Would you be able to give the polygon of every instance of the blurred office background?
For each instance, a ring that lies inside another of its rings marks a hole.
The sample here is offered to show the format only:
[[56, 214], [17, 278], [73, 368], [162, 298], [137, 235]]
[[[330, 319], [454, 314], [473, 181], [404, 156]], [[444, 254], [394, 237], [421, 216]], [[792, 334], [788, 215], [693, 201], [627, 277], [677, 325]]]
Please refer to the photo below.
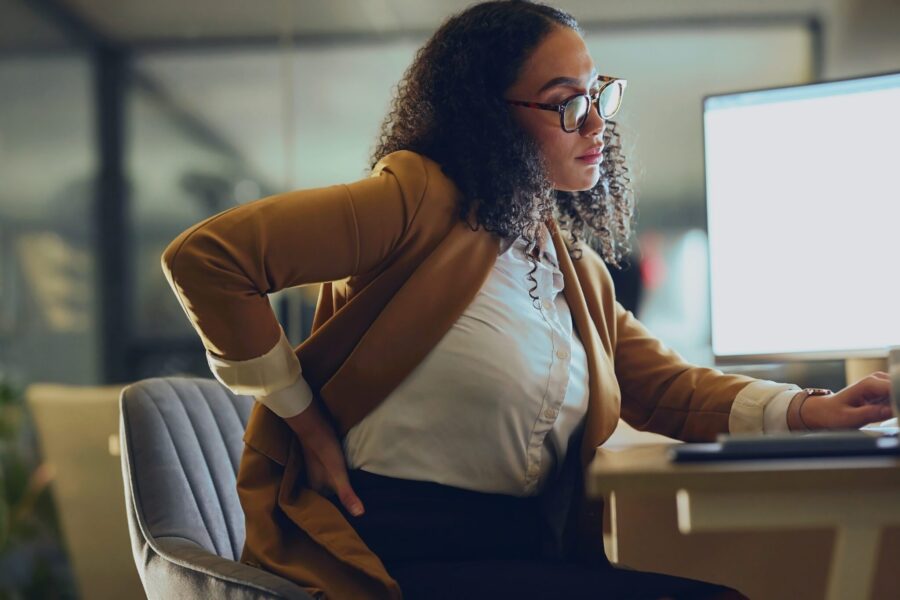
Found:
[[[371, 149], [395, 85], [417, 48], [446, 16], [469, 4], [468, 0], [158, 0], [0, 0], [0, 371], [12, 391], [37, 382], [88, 385], [120, 384], [151, 376], [190, 373], [209, 376], [201, 346], [162, 275], [158, 260], [165, 245], [185, 228], [228, 207], [280, 191], [351, 181], [366, 176]], [[900, 70], [900, 5], [894, 0], [640, 0], [556, 0], [580, 20], [599, 71], [629, 79], [625, 105], [618, 119], [629, 154], [638, 206], [638, 232], [631, 270], [617, 275], [623, 291], [641, 288], [622, 297], [654, 333], [697, 364], [710, 364], [701, 118], [701, 99], [709, 94]], [[758, 365], [744, 369], [759, 376], [810, 385], [841, 385], [842, 366], [828, 364]], [[272, 299], [294, 344], [308, 333], [315, 290], [290, 290]], [[766, 193], [765, 157], [759, 157], [759, 191]], [[847, 122], [822, 123], [838, 135]]]

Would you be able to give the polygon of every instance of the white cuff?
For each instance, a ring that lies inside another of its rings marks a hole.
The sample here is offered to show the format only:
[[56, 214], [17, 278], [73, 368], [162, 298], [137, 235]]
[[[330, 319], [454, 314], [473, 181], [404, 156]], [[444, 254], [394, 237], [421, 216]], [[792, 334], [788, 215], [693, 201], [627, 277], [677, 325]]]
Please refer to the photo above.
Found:
[[764, 427], [763, 431], [766, 433], [779, 432], [786, 432], [790, 431], [787, 420], [787, 413], [789, 405], [794, 396], [798, 393], [799, 389], [789, 389], [776, 394], [769, 403], [766, 404], [764, 411]]
[[273, 348], [263, 355], [252, 359], [240, 361], [231, 361], [206, 353], [209, 366], [216, 379], [236, 394], [255, 396], [269, 396], [295, 383], [301, 373], [300, 365], [293, 348], [282, 330], [280, 339]]
[[270, 409], [278, 416], [282, 418], [287, 418], [295, 416], [308, 408], [313, 400], [313, 394], [311, 389], [301, 374], [294, 383], [283, 389], [266, 396], [257, 397], [258, 401], [266, 406]]
[[[756, 380], [743, 388], [736, 396], [729, 417], [729, 433], [760, 433], [774, 431], [787, 431], [786, 410], [792, 396], [801, 389], [793, 384], [778, 383], [767, 380]], [[778, 422], [780, 418], [784, 423]]]

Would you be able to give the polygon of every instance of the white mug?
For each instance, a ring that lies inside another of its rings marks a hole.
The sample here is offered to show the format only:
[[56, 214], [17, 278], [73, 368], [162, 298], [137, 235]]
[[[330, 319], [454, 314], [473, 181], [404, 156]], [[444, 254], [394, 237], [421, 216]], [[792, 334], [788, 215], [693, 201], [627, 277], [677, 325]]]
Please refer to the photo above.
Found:
[[890, 348], [888, 361], [891, 384], [891, 397], [893, 412], [895, 417], [900, 417], [900, 346], [895, 346]]

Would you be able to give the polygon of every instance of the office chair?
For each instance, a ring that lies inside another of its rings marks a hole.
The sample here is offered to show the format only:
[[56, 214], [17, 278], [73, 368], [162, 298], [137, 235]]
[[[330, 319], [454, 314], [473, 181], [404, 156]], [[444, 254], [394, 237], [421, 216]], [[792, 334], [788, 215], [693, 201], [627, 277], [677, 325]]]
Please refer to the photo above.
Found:
[[313, 600], [300, 586], [274, 574], [239, 562], [245, 536], [244, 517], [235, 486], [236, 474], [243, 445], [242, 438], [253, 401], [252, 397], [235, 395], [217, 381], [211, 379], [170, 377], [149, 379], [127, 386], [120, 396], [120, 436], [126, 508], [133, 556], [147, 596], [151, 599], [188, 598]]

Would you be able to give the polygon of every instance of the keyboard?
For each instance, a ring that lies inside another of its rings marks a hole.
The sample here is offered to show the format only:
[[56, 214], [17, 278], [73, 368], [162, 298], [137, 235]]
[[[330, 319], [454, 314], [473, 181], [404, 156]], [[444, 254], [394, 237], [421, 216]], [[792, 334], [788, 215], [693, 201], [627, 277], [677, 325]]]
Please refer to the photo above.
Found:
[[861, 428], [862, 431], [869, 431], [891, 435], [897, 435], [898, 431], [898, 419], [895, 417], [884, 421], [867, 425]]
[[669, 451], [672, 462], [689, 462], [762, 459], [868, 456], [884, 455], [900, 457], [897, 428], [895, 424], [891, 430], [888, 425], [884, 431], [867, 430], [798, 432], [792, 433], [757, 435], [720, 435], [716, 443], [695, 443], [674, 445]]

